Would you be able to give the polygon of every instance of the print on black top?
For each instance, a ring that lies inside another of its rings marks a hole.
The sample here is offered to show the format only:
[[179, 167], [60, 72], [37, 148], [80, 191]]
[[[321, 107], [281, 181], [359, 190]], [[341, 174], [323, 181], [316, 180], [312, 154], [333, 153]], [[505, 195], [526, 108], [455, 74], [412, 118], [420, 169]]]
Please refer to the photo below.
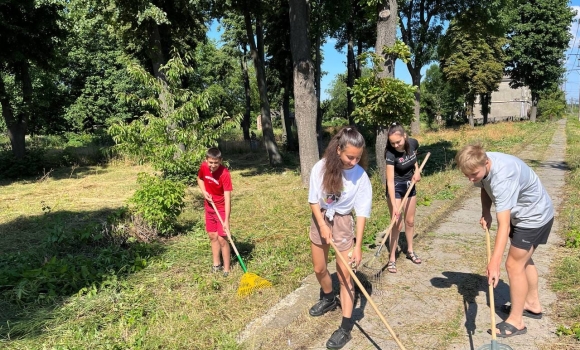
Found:
[[415, 167], [416, 162], [417, 164], [416, 152], [419, 146], [418, 140], [412, 138], [408, 138], [410, 156], [405, 151], [399, 152], [389, 147], [386, 152], [386, 162], [387, 166], [394, 165], [394, 182], [404, 182], [411, 181], [414, 173]]

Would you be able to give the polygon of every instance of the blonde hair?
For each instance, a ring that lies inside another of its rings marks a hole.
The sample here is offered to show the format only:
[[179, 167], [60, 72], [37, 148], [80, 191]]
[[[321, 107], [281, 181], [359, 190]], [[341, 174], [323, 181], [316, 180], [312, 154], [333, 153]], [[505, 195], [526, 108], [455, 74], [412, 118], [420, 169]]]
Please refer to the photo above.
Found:
[[471, 144], [473, 145], [468, 145], [462, 148], [460, 152], [456, 155], [455, 160], [459, 169], [464, 173], [468, 173], [471, 172], [480, 166], [485, 166], [487, 158], [486, 152], [481, 144]]

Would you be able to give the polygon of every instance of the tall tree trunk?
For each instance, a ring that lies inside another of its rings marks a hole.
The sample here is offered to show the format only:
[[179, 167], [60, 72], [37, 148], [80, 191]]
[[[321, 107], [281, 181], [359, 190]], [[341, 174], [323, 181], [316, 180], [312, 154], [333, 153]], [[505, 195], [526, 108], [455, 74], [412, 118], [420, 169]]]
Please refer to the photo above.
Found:
[[355, 107], [354, 106], [353, 95], [350, 89], [352, 89], [354, 85], [355, 77], [356, 73], [355, 66], [354, 43], [355, 38], [353, 18], [354, 16], [354, 9], [351, 9], [351, 15], [346, 25], [347, 47], [347, 112], [349, 123], [350, 125], [354, 125], [354, 121], [352, 115]]
[[[530, 121], [532, 122], [536, 122], [537, 108], [539, 98], [538, 93], [532, 91], [531, 93], [532, 101], [530, 113]], [[579, 105], [580, 107], [580, 103], [579, 101]]]
[[2, 114], [8, 130], [8, 134], [11, 144], [13, 154], [16, 159], [22, 159], [25, 154], [25, 137], [27, 130], [27, 120], [22, 118], [26, 117], [23, 113], [17, 117], [15, 116], [8, 96], [6, 90], [2, 74], [0, 72], [0, 105], [2, 108]]
[[[292, 129], [292, 120], [290, 117], [290, 100], [292, 85], [290, 78], [291, 74], [286, 74], [286, 79], [284, 89], [282, 108], [283, 116], [283, 121], [285, 128], [287, 144], [287, 149], [290, 151], [296, 151], [296, 143]], [[289, 67], [291, 72], [292, 68], [291, 61]]]
[[[319, 26], [317, 26], [316, 33], [316, 43], [315, 48], [316, 52], [315, 57], [315, 77], [317, 104], [316, 112], [317, 112], [316, 124], [316, 128], [318, 147], [319, 154], [323, 153], [322, 152], [322, 138], [323, 134], [322, 127], [322, 111], [320, 106], [321, 96], [321, 65], [322, 61], [321, 52], [321, 36]], [[317, 22], [320, 23], [320, 21]]]
[[248, 6], [243, 8], [246, 31], [251, 54], [256, 71], [256, 77], [260, 98], [261, 120], [263, 135], [263, 142], [268, 154], [270, 165], [277, 165], [282, 163], [282, 159], [275, 141], [272, 124], [270, 107], [267, 92], [266, 77], [264, 59], [263, 32], [262, 25], [261, 12], [259, 6], [260, 2], [258, 0], [258, 9], [256, 12], [256, 31], [255, 35], [256, 41], [254, 39], [254, 35]]
[[[378, 6], [377, 36], [375, 48], [375, 52], [382, 54], [384, 46], [392, 46], [395, 44], [397, 31], [397, 0], [383, 0], [382, 5]], [[384, 154], [388, 139], [387, 130], [389, 129], [383, 125], [378, 125], [376, 131], [375, 151], [377, 168], [381, 175], [382, 183], [386, 184], [386, 162]], [[385, 56], [385, 60], [382, 71], [378, 73], [378, 78], [394, 77], [394, 59], [389, 56]]]
[[470, 127], [474, 129], [474, 113], [475, 95], [471, 94], [468, 94], [466, 98], [466, 105], [467, 109], [466, 111]]
[[483, 118], [483, 125], [486, 125], [488, 122], [488, 116], [490, 111], [491, 93], [489, 92], [480, 95], [481, 106], [481, 110]]
[[243, 55], [241, 58], [241, 65], [243, 76], [244, 83], [245, 101], [245, 109], [243, 118], [241, 124], [243, 130], [244, 140], [250, 140], [250, 128], [251, 106], [251, 95], [250, 82], [247, 63], [247, 52], [246, 45], [242, 45]]
[[308, 32], [309, 22], [309, 6], [307, 0], [289, 0], [290, 7], [291, 47], [293, 62], [293, 68], [295, 111], [298, 135], [301, 176], [303, 186], [308, 187], [311, 170], [319, 158], [315, 124], [316, 122], [316, 99], [315, 90], [314, 67], [310, 54], [310, 44]]
[[[411, 123], [411, 135], [420, 135], [420, 111], [421, 89], [420, 91], [421, 77], [420, 68], [413, 68], [409, 67], [410, 73], [411, 71], [412, 83], [416, 88], [414, 95], [415, 99], [414, 104], [414, 119]], [[408, 62], [408, 67], [410, 64]]]

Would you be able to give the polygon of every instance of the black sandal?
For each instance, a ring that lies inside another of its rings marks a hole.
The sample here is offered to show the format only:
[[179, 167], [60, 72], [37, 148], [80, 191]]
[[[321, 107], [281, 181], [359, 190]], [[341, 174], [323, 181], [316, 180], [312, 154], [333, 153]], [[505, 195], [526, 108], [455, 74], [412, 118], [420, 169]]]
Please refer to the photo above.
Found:
[[407, 260], [408, 259], [409, 259], [415, 264], [421, 264], [422, 262], [418, 255], [411, 251], [410, 251], [406, 253]]

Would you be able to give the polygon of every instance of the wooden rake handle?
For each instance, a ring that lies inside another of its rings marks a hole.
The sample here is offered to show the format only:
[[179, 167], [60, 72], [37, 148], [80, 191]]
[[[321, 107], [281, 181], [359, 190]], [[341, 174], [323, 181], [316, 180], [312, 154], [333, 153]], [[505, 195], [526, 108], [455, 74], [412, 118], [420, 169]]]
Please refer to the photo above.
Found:
[[[247, 272], [247, 269], [231, 237], [229, 230], [226, 233], [226, 234], [228, 238], [229, 242], [233, 248], [236, 255], [245, 273]], [[214, 202], [213, 201], [207, 201], [210, 203], [214, 210], [222, 226], [222, 228], [225, 228], [224, 222], [220, 215], [220, 214], [216, 207]]]
[[[376, 256], [380, 255], [380, 253], [386, 242], [387, 237], [390, 237], [390, 232], [396, 221], [397, 220], [392, 220], [388, 227], [385, 231], [385, 234], [377, 251], [374, 256]], [[411, 185], [410, 185], [405, 194], [398, 208], [397, 209], [397, 213], [401, 214], [400, 213], [405, 204], [406, 201], [413, 187], [416, 183], [415, 181], [412, 181]], [[430, 152], [428, 152], [422, 162], [419, 168], [419, 172], [420, 174], [422, 170], [427, 161], [430, 156]]]
[[[490, 304], [491, 322], [491, 326], [492, 340], [495, 341], [496, 339], [495, 313], [494, 288], [493, 282], [489, 286], [489, 300]], [[485, 229], [486, 233], [487, 253], [487, 261], [489, 265], [491, 258], [491, 249], [490, 234], [487, 226]]]
[[384, 317], [360, 281], [355, 274], [346, 260], [342, 255], [331, 238], [329, 241], [342, 263], [347, 269], [350, 275], [358, 286], [361, 291], [367, 299], [386, 327], [393, 338], [401, 350], [407, 350], [400, 341], [393, 330], [389, 325]]

